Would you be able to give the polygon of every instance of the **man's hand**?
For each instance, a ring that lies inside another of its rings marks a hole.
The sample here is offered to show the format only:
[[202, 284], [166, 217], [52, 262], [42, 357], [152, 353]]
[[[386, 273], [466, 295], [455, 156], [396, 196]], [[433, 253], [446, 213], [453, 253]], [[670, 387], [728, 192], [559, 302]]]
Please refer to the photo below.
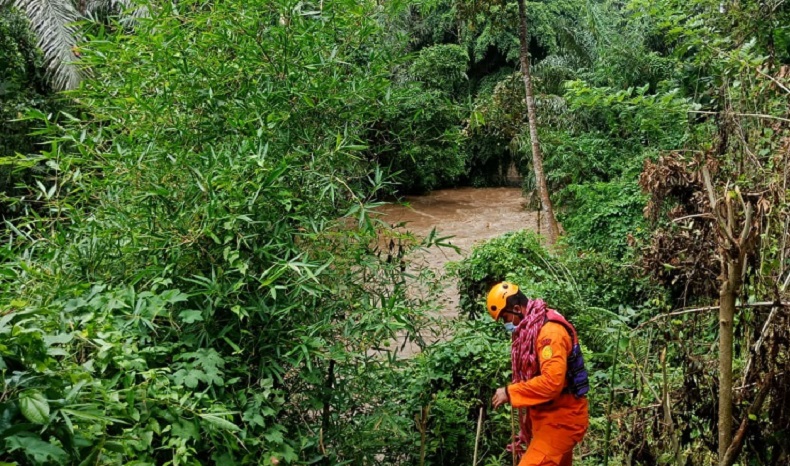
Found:
[[494, 409], [496, 409], [500, 406], [504, 404], [509, 402], [509, 397], [506, 388], [498, 388], [495, 393], [492, 399], [492, 404]]

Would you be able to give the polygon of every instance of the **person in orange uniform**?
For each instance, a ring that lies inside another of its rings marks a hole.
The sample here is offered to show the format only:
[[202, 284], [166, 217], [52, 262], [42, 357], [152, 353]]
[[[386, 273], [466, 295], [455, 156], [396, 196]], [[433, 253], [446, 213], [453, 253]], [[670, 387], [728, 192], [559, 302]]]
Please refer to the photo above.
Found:
[[[571, 466], [573, 447], [582, 440], [589, 425], [588, 402], [584, 395], [587, 391], [587, 376], [574, 328], [558, 313], [548, 308], [542, 300], [529, 300], [514, 283], [502, 282], [494, 286], [489, 293], [487, 301], [487, 310], [494, 320], [501, 320], [513, 335], [512, 361], [513, 369], [513, 384], [497, 389], [492, 401], [494, 409], [507, 403], [516, 408], [528, 408], [528, 414], [520, 424], [521, 430], [519, 438], [530, 443], [518, 466]], [[573, 367], [573, 377], [569, 371], [569, 364]], [[578, 366], [584, 372], [580, 377]]]

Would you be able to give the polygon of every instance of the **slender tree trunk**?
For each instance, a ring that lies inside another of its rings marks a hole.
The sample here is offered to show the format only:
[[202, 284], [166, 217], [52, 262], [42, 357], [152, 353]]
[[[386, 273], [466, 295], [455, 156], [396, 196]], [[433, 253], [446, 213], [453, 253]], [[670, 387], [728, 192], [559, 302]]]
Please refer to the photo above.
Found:
[[[737, 297], [743, 284], [743, 275], [747, 262], [747, 254], [754, 249], [759, 232], [753, 225], [754, 206], [750, 202], [746, 202], [737, 187], [734, 191], [726, 189], [720, 202], [716, 195], [709, 170], [706, 165], [702, 167], [703, 181], [709, 198], [711, 213], [714, 215], [718, 231], [718, 249], [721, 267], [719, 278], [720, 282], [719, 317], [719, 390], [718, 423], [718, 466], [729, 466], [727, 453], [731, 446], [733, 437], [733, 407], [732, 403], [733, 383], [733, 328]], [[720, 154], [724, 154], [727, 134], [726, 130], [720, 129], [721, 139], [719, 146]], [[737, 232], [737, 215], [742, 212], [743, 218], [739, 236]], [[735, 195], [743, 207], [743, 211], [737, 212]]]
[[720, 288], [719, 333], [719, 399], [718, 422], [718, 449], [720, 465], [724, 465], [724, 460], [732, 439], [733, 412], [732, 397], [733, 328], [736, 294], [738, 289], [739, 269], [732, 259], [725, 258], [723, 261], [727, 270], [722, 274], [724, 279]]
[[[731, 447], [733, 436], [733, 407], [732, 403], [733, 385], [733, 344], [734, 318], [736, 307], [736, 300], [743, 283], [743, 276], [747, 262], [747, 254], [754, 249], [757, 236], [759, 232], [753, 225], [754, 206], [749, 202], [745, 202], [739, 190], [731, 191], [725, 189], [722, 203], [718, 205], [707, 166], [703, 168], [702, 173], [711, 204], [711, 209], [716, 218], [719, 231], [719, 253], [721, 263], [719, 313], [719, 396], [718, 419], [718, 452], [719, 466], [730, 466], [728, 462], [734, 453], [727, 454]], [[732, 194], [736, 194], [743, 208], [744, 217], [740, 235], [736, 235], [736, 209]]]
[[548, 225], [548, 239], [550, 244], [556, 243], [559, 233], [558, 225], [553, 211], [553, 207], [550, 199], [543, 167], [543, 160], [537, 132], [537, 121], [535, 103], [533, 91], [529, 61], [527, 37], [527, 21], [525, 0], [518, 0], [519, 14], [520, 60], [525, 87], [530, 136], [535, 176], [539, 194]]

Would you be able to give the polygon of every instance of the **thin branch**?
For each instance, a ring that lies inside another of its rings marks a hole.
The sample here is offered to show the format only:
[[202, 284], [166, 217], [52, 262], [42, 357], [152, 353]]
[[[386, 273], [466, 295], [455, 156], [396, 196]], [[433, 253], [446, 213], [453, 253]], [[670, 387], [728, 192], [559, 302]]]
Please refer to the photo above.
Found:
[[745, 216], [743, 228], [740, 238], [740, 244], [745, 245], [746, 240], [750, 235], [752, 230], [752, 226], [753, 206], [750, 202], [746, 206]]
[[479, 442], [483, 420], [484, 410], [484, 405], [480, 406], [480, 411], [477, 426], [475, 441], [474, 453], [472, 466], [477, 466], [477, 463]]
[[[633, 329], [635, 331], [649, 324], [664, 318], [693, 313], [716, 311], [721, 307], [717, 305], [715, 306], [710, 306], [695, 308], [683, 309], [663, 314], [658, 315], [645, 322], [644, 322]], [[790, 307], [790, 302], [784, 302], [764, 301], [766, 302], [761, 302], [741, 304], [734, 306], [739, 309], [746, 308], [770, 307], [774, 306], [781, 307]]]
[[689, 215], [677, 218], [672, 220], [673, 223], [692, 218], [705, 218], [715, 220], [716, 218], [713, 214], [709, 213], [705, 213], [701, 214], [697, 214]]
[[757, 72], [764, 76], [768, 78], [781, 88], [790, 95], [790, 89], [783, 85], [783, 84], [773, 77], [762, 71], [758, 69], [757, 68]]
[[738, 245], [734, 237], [733, 231], [735, 227], [735, 212], [730, 195], [730, 191], [727, 185], [724, 192], [724, 200], [726, 208], [727, 218], [727, 227], [725, 232], [727, 237], [730, 241], [732, 245]]
[[[765, 114], [747, 113], [727, 112], [734, 116], [747, 117], [751, 117], [765, 119], [770, 119], [782, 121], [786, 122], [790, 122], [790, 119]], [[688, 110], [687, 113], [701, 114], [718, 115], [723, 112]]]
[[[709, 199], [711, 205], [711, 209], [714, 214], [720, 229], [731, 243], [733, 245], [737, 244], [729, 228], [717, 210], [718, 205], [716, 199], [710, 173], [706, 165], [703, 164], [701, 171], [702, 171], [704, 183]], [[727, 203], [728, 221], [731, 213], [731, 208]], [[726, 201], [726, 188], [725, 190], [725, 203]]]
[[784, 292], [784, 291], [788, 286], [789, 283], [790, 285], [790, 271], [788, 271], [788, 274], [782, 286], [781, 291]]
[[752, 152], [747, 141], [747, 139], [744, 133], [743, 128], [739, 120], [735, 119], [734, 121], [740, 141], [746, 153], [759, 168], [762, 169], [762, 164], [760, 164], [758, 157]]
[[646, 385], [658, 403], [662, 403], [662, 399], [655, 390], [650, 383], [643, 371], [638, 361], [632, 351], [628, 352], [635, 364], [635, 366], [641, 377], [643, 381], [644, 385]]
[[729, 445], [724, 456], [721, 460], [720, 464], [724, 466], [729, 466], [733, 464], [740, 453], [751, 416], [755, 418], [760, 411], [771, 386], [770, 380], [773, 378], [773, 374], [769, 373], [765, 377], [757, 394], [753, 402], [749, 408], [732, 440]]
[[662, 367], [662, 400], [665, 422], [667, 426], [673, 452], [676, 460], [676, 464], [681, 464], [680, 457], [680, 448], [674, 422], [672, 416], [672, 412], [670, 404], [669, 385], [667, 373], [666, 347], [662, 349], [660, 360]]
[[744, 371], [743, 376], [742, 386], [745, 386], [746, 382], [752, 363], [754, 355], [758, 354], [762, 345], [764, 339], [767, 331], [773, 318], [777, 312], [780, 307], [774, 306], [771, 311], [762, 328], [761, 333], [758, 339], [753, 346], [753, 350], [751, 352]]
[[712, 185], [710, 173], [706, 165], [703, 165], [702, 170], [703, 177], [706, 190], [711, 205], [711, 209], [714, 213], [717, 204], [716, 202], [715, 193]]
[[739, 239], [740, 241], [738, 244], [741, 246], [745, 246], [745, 244], [752, 231], [752, 219], [754, 211], [753, 206], [751, 202], [747, 203], [744, 198], [738, 186], [736, 186], [735, 191], [741, 203], [745, 215], [742, 232]]
[[[758, 382], [754, 382], [746, 385], [741, 385], [743, 386], [733, 388], [734, 391], [740, 391], [748, 389], [753, 388], [758, 385]], [[786, 374], [784, 373], [786, 372], [783, 371], [775, 373], [775, 377], [778, 378], [782, 377]]]
[[734, 226], [735, 221], [734, 220], [733, 209], [727, 194], [728, 190], [729, 189], [725, 188], [724, 205], [726, 211], [727, 219], [726, 217], [727, 222], [725, 223], [720, 217], [719, 226], [727, 240], [734, 246], [739, 244], [738, 243], [733, 236], [732, 229]]
[[[779, 266], [780, 270], [784, 270], [785, 266], [786, 253], [788, 234], [790, 231], [790, 218], [789, 216], [785, 223], [784, 233], [782, 237], [782, 244], [780, 258], [780, 264]], [[781, 292], [784, 292], [790, 282], [790, 271], [788, 271], [788, 276], [781, 288]], [[778, 279], [781, 281], [781, 272]], [[784, 188], [786, 193], [786, 186], [785, 188]]]

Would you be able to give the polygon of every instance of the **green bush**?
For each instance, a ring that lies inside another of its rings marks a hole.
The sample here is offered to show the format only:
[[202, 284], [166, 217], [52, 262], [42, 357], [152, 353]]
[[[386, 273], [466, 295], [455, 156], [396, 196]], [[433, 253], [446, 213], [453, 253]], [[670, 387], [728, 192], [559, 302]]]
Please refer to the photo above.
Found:
[[545, 130], [540, 133], [541, 139], [541, 146], [544, 152], [547, 182], [557, 190], [561, 190], [571, 185], [578, 185], [610, 180], [618, 177], [626, 170], [633, 171], [633, 167], [641, 165], [640, 157], [631, 156], [626, 149], [617, 146], [615, 141], [606, 135], [596, 132], [585, 132], [578, 134], [568, 131], [559, 131]]
[[538, 234], [525, 230], [503, 235], [475, 247], [469, 255], [454, 269], [459, 279], [460, 308], [463, 314], [472, 318], [479, 316], [485, 312], [485, 296], [493, 284], [503, 280], [516, 282], [528, 297], [544, 299], [550, 306], [569, 315], [575, 314], [582, 306], [581, 297], [569, 270], [546, 250]]
[[442, 187], [453, 186], [466, 172], [466, 151], [464, 147], [465, 137], [461, 130], [461, 122], [464, 116], [464, 108], [461, 102], [462, 90], [467, 88], [466, 70], [468, 65], [468, 55], [462, 47], [455, 45], [436, 45], [419, 50], [407, 72], [396, 73], [394, 78], [395, 84], [387, 96], [381, 121], [375, 126], [375, 132], [370, 136], [374, 143], [371, 151], [373, 160], [393, 174], [401, 192], [423, 192]]
[[412, 456], [405, 464], [418, 464], [424, 439], [426, 464], [461, 464], [469, 462], [473, 456], [477, 421], [482, 407], [485, 419], [479, 450], [489, 457], [498, 455], [503, 451], [510, 433], [510, 418], [506, 410], [491, 411], [490, 400], [495, 390], [510, 381], [509, 335], [499, 325], [487, 320], [457, 321], [452, 326], [452, 336], [449, 340], [436, 343], [414, 359], [405, 371], [399, 384], [392, 387], [401, 406], [399, 412], [413, 419], [416, 425], [416, 432], [412, 434]]
[[469, 55], [463, 47], [454, 44], [433, 45], [421, 50], [416, 54], [413, 64], [409, 67], [409, 76], [414, 80], [423, 84], [426, 88], [440, 91], [451, 97], [457, 99], [461, 90], [465, 88], [468, 80], [466, 73], [469, 63]]
[[[36, 39], [29, 27], [27, 19], [19, 12], [6, 6], [0, 6], [0, 62], [4, 66], [3, 73], [0, 77], [0, 156], [5, 157], [13, 156], [15, 152], [28, 153], [33, 152], [34, 146], [38, 139], [29, 135], [32, 130], [30, 123], [22, 121], [12, 121], [23, 117], [28, 109], [37, 108], [46, 111], [54, 106], [54, 95], [45, 80], [41, 54], [36, 45]], [[0, 186], [5, 190], [6, 184]]]
[[485, 314], [485, 298], [490, 287], [502, 280], [514, 281], [529, 298], [541, 298], [551, 307], [562, 313], [575, 324], [583, 341], [597, 352], [608, 345], [600, 330], [611, 329], [620, 319], [621, 309], [632, 308], [641, 308], [646, 301], [654, 297], [658, 291], [631, 263], [618, 260], [604, 254], [593, 252], [581, 252], [566, 246], [561, 254], [550, 253], [541, 242], [541, 237], [530, 231], [524, 230], [500, 236], [475, 247], [466, 259], [455, 265], [453, 271], [459, 278], [460, 307], [463, 315], [474, 319]]
[[464, 138], [460, 128], [461, 108], [449, 98], [446, 91], [427, 89], [421, 84], [412, 82], [397, 88], [392, 92], [391, 105], [384, 110], [385, 119], [382, 123], [386, 128], [386, 132], [381, 136], [386, 142], [375, 148], [375, 160], [392, 174], [402, 192], [423, 192], [442, 187], [451, 186], [465, 173], [466, 154], [463, 146]]
[[635, 181], [617, 181], [569, 185], [563, 192], [563, 208], [560, 212], [559, 218], [568, 234], [564, 238], [565, 242], [580, 251], [594, 251], [618, 259], [634, 256], [637, 245], [644, 244], [649, 232], [643, 212], [647, 199]]

